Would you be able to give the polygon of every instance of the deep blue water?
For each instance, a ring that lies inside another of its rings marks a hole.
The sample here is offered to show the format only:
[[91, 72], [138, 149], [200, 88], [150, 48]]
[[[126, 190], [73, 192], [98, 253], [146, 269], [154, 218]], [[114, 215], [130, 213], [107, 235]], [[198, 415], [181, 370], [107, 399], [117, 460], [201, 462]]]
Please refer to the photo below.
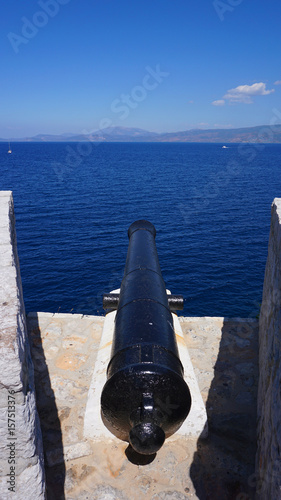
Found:
[[0, 190], [13, 190], [17, 225], [18, 248], [26, 311], [70, 312], [89, 314], [102, 314], [102, 294], [120, 286], [124, 268], [128, 244], [127, 229], [137, 219], [146, 218], [154, 224], [157, 230], [156, 243], [163, 276], [167, 287], [174, 293], [182, 293], [185, 299], [184, 316], [257, 316], [261, 300], [270, 224], [270, 209], [273, 198], [281, 196], [281, 145], [231, 145], [225, 150], [220, 144], [118, 143], [93, 144], [41, 143], [12, 143], [13, 154], [7, 155], [8, 144], [0, 143], [1, 171]]

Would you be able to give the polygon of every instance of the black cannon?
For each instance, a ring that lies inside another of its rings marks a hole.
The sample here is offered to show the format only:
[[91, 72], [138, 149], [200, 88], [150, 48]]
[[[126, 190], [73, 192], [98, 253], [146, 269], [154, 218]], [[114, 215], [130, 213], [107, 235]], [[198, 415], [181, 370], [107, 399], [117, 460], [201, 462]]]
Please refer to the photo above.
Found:
[[111, 294], [104, 295], [104, 309], [117, 309], [115, 321], [111, 358], [107, 370], [107, 381], [102, 391], [101, 400], [102, 418], [108, 429], [119, 438], [130, 443], [136, 452], [146, 455], [155, 454], [164, 443], [165, 438], [177, 431], [189, 413], [191, 402], [190, 391], [183, 377], [183, 367], [180, 361], [175, 335], [171, 310], [182, 309], [183, 301], [181, 296], [167, 295], [164, 281], [161, 272], [155, 243], [156, 229], [149, 221], [141, 220], [133, 223], [128, 230], [129, 244], [124, 276], [119, 295]]

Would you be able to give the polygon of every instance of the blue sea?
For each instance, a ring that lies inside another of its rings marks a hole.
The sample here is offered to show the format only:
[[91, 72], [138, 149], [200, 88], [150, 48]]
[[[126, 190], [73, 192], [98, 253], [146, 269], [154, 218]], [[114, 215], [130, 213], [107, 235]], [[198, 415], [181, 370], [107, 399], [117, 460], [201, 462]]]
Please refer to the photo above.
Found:
[[152, 222], [157, 230], [156, 243], [162, 272], [166, 285], [171, 291], [184, 296], [185, 306], [182, 314], [188, 316], [200, 316], [257, 317], [260, 308], [270, 226], [270, 212], [273, 199], [281, 196], [281, 145], [229, 144], [224, 149], [221, 144], [183, 143], [98, 143], [12, 143], [12, 154], [7, 154], [8, 144], [0, 143], [1, 173], [0, 190], [13, 190], [16, 216], [18, 247], [26, 311], [40, 311], [91, 314], [104, 314], [102, 307], [102, 295], [120, 286], [124, 269], [128, 244], [127, 229], [133, 221], [145, 218]]

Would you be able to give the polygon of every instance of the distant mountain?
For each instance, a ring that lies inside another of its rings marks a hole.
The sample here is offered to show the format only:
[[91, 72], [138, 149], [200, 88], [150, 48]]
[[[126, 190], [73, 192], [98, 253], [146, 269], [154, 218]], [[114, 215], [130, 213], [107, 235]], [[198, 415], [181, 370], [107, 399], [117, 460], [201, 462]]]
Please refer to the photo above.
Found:
[[[10, 142], [78, 142], [83, 141], [106, 142], [125, 142], [144, 141], [151, 140], [159, 136], [159, 134], [141, 129], [137, 128], [115, 127], [109, 127], [104, 129], [99, 130], [86, 134], [80, 134], [66, 133], [58, 135], [46, 134], [39, 134], [35, 136], [18, 139], [11, 139]], [[8, 141], [4, 139], [0, 139], [0, 141]]]
[[105, 129], [103, 129], [103, 130], [93, 134], [94, 136], [95, 134], [99, 135], [101, 134], [105, 136], [116, 137], [125, 137], [123, 136], [135, 138], [142, 137], [157, 137], [160, 135], [159, 134], [152, 132], [137, 128], [115, 127], [109, 127]]
[[200, 130], [198, 129], [174, 133], [161, 134], [161, 141], [172, 142], [202, 142], [221, 143], [225, 142], [230, 143], [281, 143], [281, 125], [271, 126], [265, 125], [267, 126], [260, 126], [243, 128], [233, 129], [218, 129]]
[[[281, 143], [281, 125], [272, 126], [266, 125], [262, 126], [232, 129], [211, 129], [207, 130], [197, 129], [178, 132], [160, 134], [137, 128], [115, 127], [110, 127], [87, 134], [74, 134], [68, 133], [59, 135], [43, 134], [39, 134], [33, 137], [18, 139], [10, 139], [11, 142], [78, 142], [82, 141], [103, 142], [194, 142], [217, 143]], [[0, 139], [1, 142], [7, 142], [7, 139]]]

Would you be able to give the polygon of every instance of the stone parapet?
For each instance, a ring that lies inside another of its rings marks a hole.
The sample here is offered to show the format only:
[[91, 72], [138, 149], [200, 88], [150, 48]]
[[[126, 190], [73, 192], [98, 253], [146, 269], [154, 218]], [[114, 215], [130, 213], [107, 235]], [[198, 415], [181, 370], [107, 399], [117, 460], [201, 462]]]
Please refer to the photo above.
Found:
[[41, 499], [45, 498], [45, 486], [42, 441], [39, 418], [36, 407], [34, 384], [34, 374], [26, 326], [25, 310], [23, 299], [19, 263], [17, 252], [15, 221], [12, 192], [3, 190], [0, 194], [0, 496], [1, 500], [13, 498], [28, 500]]
[[256, 469], [258, 478], [257, 489], [257, 498], [262, 500], [267, 499], [281, 500], [281, 395], [280, 387], [281, 379], [281, 199], [276, 198], [272, 203], [271, 224], [268, 251], [268, 255], [265, 274], [262, 303], [259, 324], [259, 371], [258, 410], [258, 445], [256, 461]]

